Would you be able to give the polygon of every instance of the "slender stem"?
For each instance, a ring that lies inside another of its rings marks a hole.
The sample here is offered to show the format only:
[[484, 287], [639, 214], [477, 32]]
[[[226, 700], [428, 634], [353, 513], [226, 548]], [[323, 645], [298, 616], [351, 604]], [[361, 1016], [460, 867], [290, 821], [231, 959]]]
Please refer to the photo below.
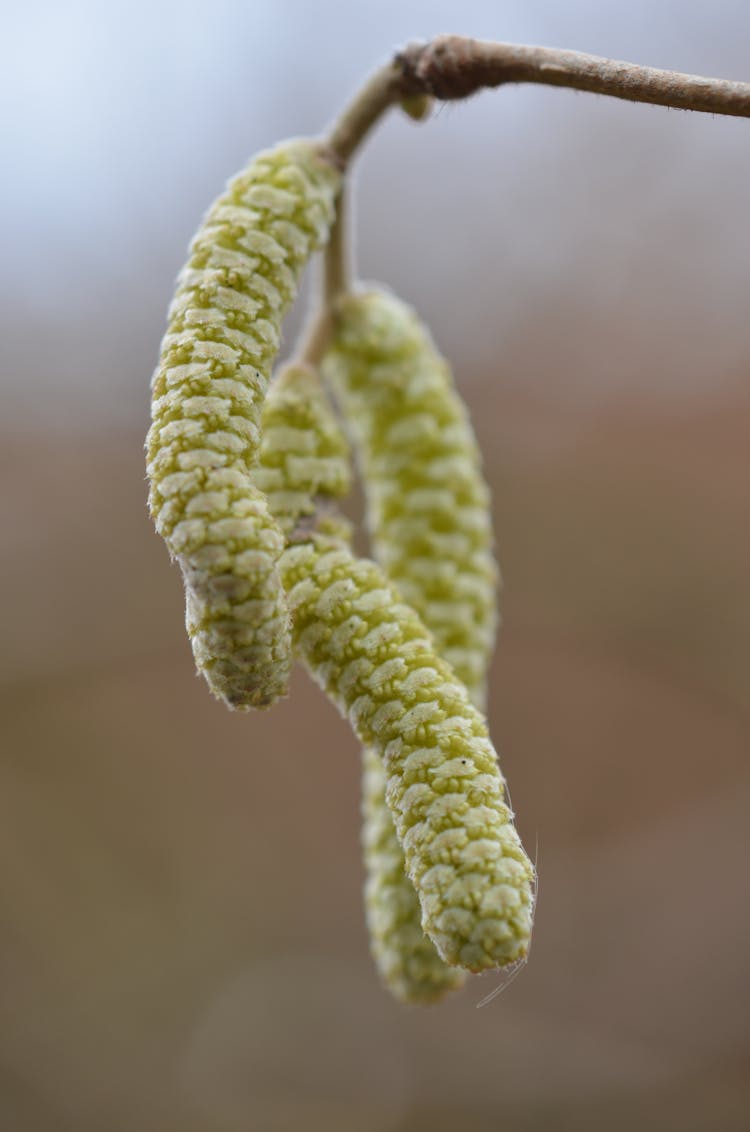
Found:
[[350, 288], [351, 268], [347, 235], [348, 213], [347, 187], [345, 179], [336, 203], [335, 217], [330, 231], [328, 243], [325, 250], [324, 271], [325, 300], [328, 306], [332, 305], [338, 295], [344, 293]]
[[410, 84], [401, 56], [397, 57], [374, 73], [336, 120], [327, 138], [327, 146], [344, 167], [364, 138], [386, 110], [405, 95], [421, 93], [421, 87]]
[[332, 333], [333, 313], [337, 298], [349, 290], [351, 271], [346, 234], [348, 214], [346, 197], [347, 187], [344, 180], [337, 200], [335, 213], [324, 255], [319, 304], [309, 317], [294, 352], [293, 363], [317, 367], [322, 360]]
[[289, 366], [296, 365], [308, 366], [314, 369], [318, 368], [325, 354], [332, 332], [332, 312], [329, 306], [321, 305], [311, 313], [294, 348], [293, 354], [288, 363]]

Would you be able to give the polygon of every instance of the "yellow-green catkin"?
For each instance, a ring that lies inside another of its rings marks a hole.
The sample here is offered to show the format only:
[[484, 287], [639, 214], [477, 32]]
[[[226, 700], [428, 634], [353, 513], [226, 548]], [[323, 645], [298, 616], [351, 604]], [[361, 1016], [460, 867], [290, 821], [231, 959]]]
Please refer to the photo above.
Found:
[[409, 306], [385, 291], [373, 290], [344, 297], [338, 304], [334, 338], [324, 364], [324, 373], [334, 388], [352, 432], [362, 467], [368, 525], [375, 557], [438, 640], [440, 651], [480, 702], [497, 628], [497, 592], [499, 576], [494, 556], [489, 492], [481, 471], [481, 458], [465, 405], [456, 392], [448, 364], [437, 351], [426, 328]]
[[[274, 484], [264, 483], [271, 502], [292, 541], [279, 560], [280, 575], [288, 592], [296, 644], [311, 671], [353, 725], [358, 737], [384, 760], [388, 777], [387, 797], [405, 853], [408, 871], [422, 903], [424, 926], [445, 961], [475, 971], [504, 966], [525, 957], [529, 943], [533, 911], [533, 870], [513, 825], [495, 755], [483, 719], [449, 666], [437, 656], [431, 635], [374, 562], [354, 557], [343, 534], [320, 508], [314, 517], [304, 494], [326, 497], [325, 483], [343, 491], [346, 474], [332, 465], [343, 458], [343, 442], [321, 439], [336, 426], [319, 424], [329, 411], [320, 395], [309, 388], [294, 402], [295, 376], [271, 389], [265, 413], [261, 467], [280, 473]], [[278, 441], [282, 439], [289, 455], [279, 460]], [[292, 463], [302, 451], [308, 464]], [[331, 463], [328, 469], [316, 462], [321, 456]], [[279, 436], [274, 427], [290, 430]], [[312, 474], [305, 484], [305, 466]]]
[[287, 540], [303, 539], [320, 530], [347, 540], [350, 534], [349, 524], [330, 509], [330, 501], [347, 495], [351, 486], [350, 455], [349, 445], [314, 369], [302, 364], [293, 364], [286, 367], [272, 383], [263, 410], [263, 429], [259, 464], [253, 474], [254, 483], [265, 493], [270, 510]]
[[152, 423], [147, 442], [150, 506], [157, 527], [183, 571], [186, 593], [186, 620], [196, 662], [214, 694], [236, 709], [267, 705], [286, 691], [291, 661], [289, 617], [276, 567], [284, 539], [251, 475], [258, 455], [262, 406], [279, 341], [282, 317], [295, 295], [300, 272], [313, 251], [326, 241], [341, 177], [312, 142], [297, 139], [258, 155], [210, 208], [191, 246], [189, 260], [180, 275], [152, 385]]
[[[358, 444], [370, 530], [376, 554], [433, 634], [439, 652], [448, 660], [478, 706], [483, 709], [485, 676], [497, 624], [496, 597], [498, 575], [493, 556], [488, 488], [482, 476], [479, 452], [465, 407], [456, 393], [449, 366], [436, 350], [428, 331], [410, 308], [389, 293], [375, 290], [343, 298], [339, 306], [335, 337], [326, 366]], [[461, 982], [461, 972], [444, 964], [421, 929], [421, 909], [405, 871], [403, 852], [384, 799], [386, 774], [376, 751], [365, 750], [363, 784], [363, 841], [366, 873], [365, 902], [374, 958], [386, 985], [402, 1000], [417, 1002], [435, 1001]], [[470, 524], [465, 523], [466, 508], [471, 512]]]
[[278, 563], [292, 613], [294, 638], [311, 672], [349, 720], [362, 743], [375, 749], [384, 762], [387, 781], [386, 798], [405, 856], [407, 872], [421, 902], [423, 927], [446, 962], [475, 972], [505, 966], [525, 958], [529, 946], [534, 905], [534, 872], [514, 827], [496, 757], [483, 718], [451, 668], [437, 654], [433, 638], [374, 561], [356, 558], [342, 542], [316, 535], [287, 549]]

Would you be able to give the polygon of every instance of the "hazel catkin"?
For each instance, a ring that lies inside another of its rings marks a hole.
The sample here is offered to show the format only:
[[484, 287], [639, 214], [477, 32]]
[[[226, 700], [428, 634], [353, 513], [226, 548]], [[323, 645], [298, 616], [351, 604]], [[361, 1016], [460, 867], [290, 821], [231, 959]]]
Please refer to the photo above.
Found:
[[482, 475], [480, 453], [465, 406], [455, 389], [449, 365], [438, 353], [426, 328], [410, 307], [386, 291], [376, 289], [344, 296], [338, 303], [333, 340], [322, 369], [336, 393], [353, 436], [362, 473], [368, 526], [376, 559], [435, 636], [441, 653], [480, 702], [497, 628], [496, 594], [500, 577], [493, 554], [493, 538], [488, 487]]
[[262, 406], [279, 340], [282, 317], [295, 295], [299, 275], [310, 254], [326, 241], [341, 177], [313, 142], [301, 140], [282, 144], [255, 157], [211, 207], [191, 245], [189, 260], [180, 274], [152, 386], [152, 422], [147, 441], [150, 508], [158, 529], [183, 571], [186, 593], [186, 620], [196, 662], [214, 694], [234, 708], [264, 707], [286, 691], [291, 661], [289, 618], [276, 567], [284, 539], [251, 475], [258, 454]]
[[377, 751], [384, 762], [387, 781], [386, 798], [405, 856], [407, 871], [420, 899], [423, 927], [446, 962], [476, 972], [511, 964], [526, 956], [530, 940], [534, 899], [534, 871], [514, 828], [494, 750], [483, 718], [450, 667], [437, 655], [431, 635], [374, 562], [356, 558], [341, 541], [314, 534], [308, 540], [288, 547], [278, 564], [289, 599], [295, 641], [315, 679], [348, 718], [361, 742]]

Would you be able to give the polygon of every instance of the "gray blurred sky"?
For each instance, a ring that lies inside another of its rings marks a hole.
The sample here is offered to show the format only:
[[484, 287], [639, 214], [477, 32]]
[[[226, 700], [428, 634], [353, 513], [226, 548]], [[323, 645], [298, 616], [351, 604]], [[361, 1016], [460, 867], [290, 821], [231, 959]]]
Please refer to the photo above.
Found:
[[[234, 0], [212, 3], [79, 2], [15, 4], [4, 13], [5, 49], [0, 105], [5, 162], [0, 317], [4, 428], [15, 432], [50, 427], [145, 427], [148, 386], [173, 281], [200, 215], [252, 152], [285, 136], [319, 132], [366, 73], [401, 43], [445, 31], [573, 48], [664, 67], [734, 78], [750, 78], [747, 50], [750, 8], [737, 0], [571, 0], [567, 3], [489, 2]], [[741, 381], [750, 355], [747, 316], [750, 234], [747, 216], [750, 123], [635, 107], [572, 92], [524, 87], [486, 94], [465, 105], [445, 108], [423, 129], [393, 116], [381, 129], [358, 166], [358, 256], [363, 276], [389, 282], [424, 313], [468, 380], [552, 384], [586, 400], [624, 388], [691, 395]]]

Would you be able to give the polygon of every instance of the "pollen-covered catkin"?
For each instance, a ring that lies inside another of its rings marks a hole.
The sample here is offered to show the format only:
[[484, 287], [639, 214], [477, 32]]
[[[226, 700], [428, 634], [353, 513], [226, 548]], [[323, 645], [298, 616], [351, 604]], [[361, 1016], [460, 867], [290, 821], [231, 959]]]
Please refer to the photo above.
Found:
[[526, 957], [530, 940], [534, 899], [534, 871], [515, 830], [494, 751], [483, 718], [450, 667], [437, 654], [432, 636], [374, 562], [356, 558], [341, 541], [313, 534], [310, 539], [287, 548], [278, 563], [292, 613], [294, 638], [312, 674], [348, 718], [362, 743], [375, 749], [384, 762], [387, 780], [386, 797], [405, 856], [407, 871], [421, 901], [423, 927], [446, 962], [475, 972], [505, 966]]
[[440, 653], [480, 698], [497, 629], [498, 570], [492, 551], [493, 539], [488, 488], [481, 472], [481, 458], [465, 405], [457, 394], [448, 363], [439, 355], [426, 328], [408, 305], [383, 290], [374, 290], [342, 297], [337, 306], [334, 337], [322, 369], [340, 401], [356, 445], [356, 455], [362, 467], [368, 524], [375, 556], [439, 641]]
[[286, 690], [291, 660], [289, 618], [276, 566], [284, 544], [282, 535], [250, 473], [258, 458], [262, 406], [273, 360], [279, 345], [281, 319], [295, 295], [299, 275], [310, 254], [326, 241], [341, 177], [312, 141], [286, 142], [254, 158], [209, 210], [191, 246], [189, 260], [180, 275], [152, 385], [152, 423], [147, 442], [151, 510], [158, 530], [182, 568], [186, 590], [186, 621], [197, 665], [214, 693], [231, 707], [244, 708], [268, 705]]
[[[411, 309], [389, 293], [377, 290], [341, 299], [333, 344], [325, 369], [335, 388], [358, 446], [368, 518], [375, 553], [433, 634], [439, 652], [450, 662], [478, 707], [483, 708], [485, 675], [496, 628], [497, 569], [493, 557], [488, 488], [482, 477], [479, 454], [467, 412], [455, 390], [449, 366], [437, 352], [429, 334]], [[386, 776], [382, 761], [373, 750], [363, 752], [363, 842], [366, 873], [365, 902], [374, 958], [385, 982], [399, 999], [417, 1002], [434, 1001], [461, 982], [460, 972], [445, 965], [421, 929], [421, 906], [405, 873], [403, 853], [384, 799]], [[463, 512], [468, 506], [474, 514], [470, 544], [462, 531]], [[448, 555], [429, 554], [437, 542]], [[466, 609], [466, 594], [472, 594], [472, 608]], [[408, 521], [416, 503], [417, 522]], [[450, 541], [451, 527], [458, 537]]]

